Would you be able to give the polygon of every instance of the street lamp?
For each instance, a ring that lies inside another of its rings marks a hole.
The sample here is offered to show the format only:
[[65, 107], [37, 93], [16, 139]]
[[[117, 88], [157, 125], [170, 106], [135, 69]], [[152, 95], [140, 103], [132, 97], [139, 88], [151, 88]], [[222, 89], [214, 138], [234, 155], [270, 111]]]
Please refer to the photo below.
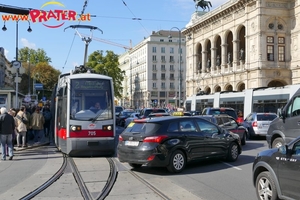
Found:
[[[12, 62], [12, 64], [16, 69], [16, 96], [15, 107], [18, 108], [18, 82], [19, 76], [18, 78], [19, 70], [19, 69], [21, 66], [20, 62], [18, 60], [18, 23], [20, 20], [20, 19], [16, 21], [16, 54], [15, 61]], [[27, 30], [29, 33], [33, 31], [32, 30], [30, 26], [30, 22], [31, 21], [27, 20], [29, 24], [29, 26]], [[5, 25], [5, 21], [4, 20], [4, 25], [2, 29], [4, 31], [8, 30], [7, 29]]]
[[173, 29], [177, 29], [179, 33], [179, 107], [181, 107], [181, 95], [182, 81], [181, 68], [182, 56], [181, 41], [181, 30], [177, 27], [172, 27], [169, 32], [169, 38], [172, 38], [171, 31]]

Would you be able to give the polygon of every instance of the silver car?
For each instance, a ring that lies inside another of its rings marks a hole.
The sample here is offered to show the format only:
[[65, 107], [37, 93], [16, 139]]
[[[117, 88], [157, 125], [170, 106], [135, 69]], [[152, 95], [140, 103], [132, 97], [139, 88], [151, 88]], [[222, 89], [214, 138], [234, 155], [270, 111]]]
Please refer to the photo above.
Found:
[[266, 136], [267, 132], [271, 122], [278, 117], [276, 113], [258, 113], [255, 112], [251, 113], [247, 116], [242, 124], [242, 125], [248, 129], [248, 138], [250, 139], [255, 137], [256, 136]]

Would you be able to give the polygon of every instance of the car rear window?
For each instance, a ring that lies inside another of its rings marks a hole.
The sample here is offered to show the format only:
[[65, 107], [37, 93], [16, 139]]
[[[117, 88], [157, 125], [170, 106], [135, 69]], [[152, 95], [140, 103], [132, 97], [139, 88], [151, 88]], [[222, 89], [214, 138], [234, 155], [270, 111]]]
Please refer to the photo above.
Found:
[[160, 124], [154, 123], [137, 123], [131, 122], [127, 127], [124, 132], [129, 133], [133, 133], [148, 134], [146, 135], [154, 133], [160, 128]]
[[258, 114], [257, 117], [257, 121], [273, 121], [277, 116], [278, 115], [268, 114]]
[[237, 115], [235, 111], [234, 110], [230, 110], [224, 109], [225, 110], [215, 109], [211, 109], [208, 114], [211, 115], [215, 115], [226, 114], [230, 116], [231, 116], [236, 119], [237, 117]]
[[124, 111], [123, 110], [123, 108], [121, 107], [115, 107], [115, 111], [118, 112]]
[[151, 113], [166, 113], [166, 111], [162, 109], [148, 109], [150, 110], [146, 110], [144, 114], [144, 116], [147, 116]]

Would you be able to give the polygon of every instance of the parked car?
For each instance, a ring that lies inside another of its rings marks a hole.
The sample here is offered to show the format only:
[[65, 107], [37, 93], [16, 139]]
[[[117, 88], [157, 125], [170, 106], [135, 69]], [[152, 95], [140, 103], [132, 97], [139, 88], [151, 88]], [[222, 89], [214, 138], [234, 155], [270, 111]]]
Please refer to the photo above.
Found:
[[248, 132], [247, 128], [238, 123], [234, 118], [228, 115], [224, 114], [220, 115], [212, 115], [194, 116], [197, 117], [203, 118], [220, 126], [220, 127], [232, 132], [238, 134], [241, 139], [241, 144], [244, 145], [246, 144], [246, 140]]
[[175, 117], [177, 116], [165, 116], [167, 117], [151, 118], [134, 120], [134, 123], [130, 123], [126, 129], [119, 136], [119, 141], [117, 149], [118, 153], [119, 162], [127, 162], [132, 168], [138, 168], [144, 165], [155, 167], [165, 167], [171, 172], [178, 173], [182, 171], [188, 162], [195, 160], [220, 159], [226, 159], [229, 161], [235, 161], [242, 152], [241, 142], [238, 135], [221, 128], [215, 124], [204, 119], [191, 116]]
[[279, 147], [280, 146], [290, 142], [291, 141], [299, 136], [299, 127], [300, 115], [300, 89], [298, 89], [296, 93], [293, 96], [288, 102], [284, 108], [277, 110], [279, 111], [278, 115], [279, 117], [272, 121], [268, 130], [266, 137], [266, 139], [268, 143], [269, 148]]
[[130, 124], [134, 119], [138, 119], [140, 114], [136, 112], [135, 113], [131, 113], [129, 117], [125, 120], [125, 124], [124, 127], [127, 127], [129, 123]]
[[238, 117], [236, 111], [232, 108], [223, 107], [219, 108], [207, 107], [203, 109], [202, 114], [203, 115], [215, 115], [226, 114], [231, 116], [235, 119], [239, 118]]
[[147, 118], [150, 113], [167, 113], [165, 109], [155, 108], [145, 108], [141, 110], [140, 114], [140, 118]]
[[122, 111], [122, 113], [121, 111], [119, 115], [117, 115], [116, 120], [116, 125], [118, 125], [124, 127], [125, 125], [125, 121], [133, 112], [134, 114], [134, 110], [132, 109], [126, 109]]
[[261, 152], [257, 155], [253, 164], [252, 177], [253, 175], [253, 183], [255, 187], [258, 200], [259, 199], [271, 200], [280, 199], [300, 199], [299, 184], [300, 186], [300, 172], [299, 168], [300, 164], [300, 136], [291, 142], [287, 145], [283, 145], [278, 148], [269, 149]]
[[248, 129], [248, 137], [249, 139], [253, 138], [257, 136], [266, 136], [271, 122], [278, 117], [276, 113], [258, 113], [254, 112], [252, 113], [251, 113], [247, 116], [242, 124], [244, 126]]

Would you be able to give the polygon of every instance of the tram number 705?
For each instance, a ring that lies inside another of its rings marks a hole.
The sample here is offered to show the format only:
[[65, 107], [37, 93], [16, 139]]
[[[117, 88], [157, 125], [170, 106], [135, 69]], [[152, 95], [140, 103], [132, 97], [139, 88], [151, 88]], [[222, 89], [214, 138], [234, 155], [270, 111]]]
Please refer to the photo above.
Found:
[[88, 136], [96, 136], [96, 131], [88, 131]]

